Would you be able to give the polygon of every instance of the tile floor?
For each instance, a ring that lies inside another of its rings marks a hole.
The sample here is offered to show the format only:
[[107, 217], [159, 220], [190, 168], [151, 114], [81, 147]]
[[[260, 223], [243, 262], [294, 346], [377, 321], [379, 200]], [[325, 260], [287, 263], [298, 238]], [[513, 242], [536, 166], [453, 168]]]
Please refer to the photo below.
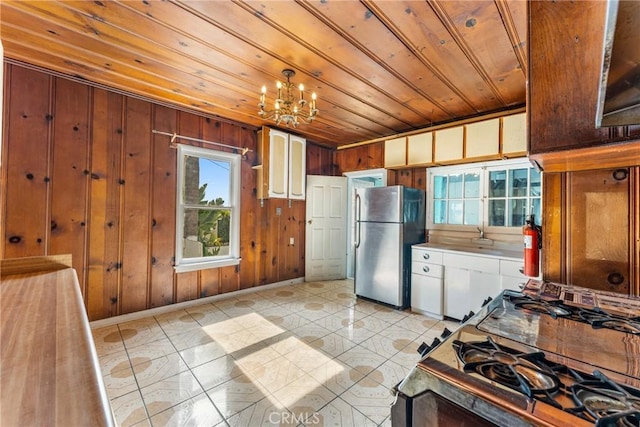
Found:
[[456, 329], [457, 323], [437, 320], [407, 311], [402, 312], [356, 298], [351, 280], [297, 284], [262, 290], [124, 323], [93, 329], [93, 335], [106, 387], [117, 422], [121, 426], [221, 426], [240, 427], [282, 425], [313, 427], [320, 426], [390, 426], [390, 408], [393, 398], [389, 390], [401, 380], [418, 360], [417, 348], [422, 341], [429, 343], [445, 328]]

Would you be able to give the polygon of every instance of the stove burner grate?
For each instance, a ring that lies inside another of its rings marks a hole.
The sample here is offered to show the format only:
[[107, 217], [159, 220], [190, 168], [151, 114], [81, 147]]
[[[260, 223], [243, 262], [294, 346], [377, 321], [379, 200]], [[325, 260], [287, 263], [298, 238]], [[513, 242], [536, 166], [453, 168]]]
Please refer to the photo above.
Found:
[[591, 422], [597, 427], [640, 427], [640, 390], [614, 382], [601, 372], [597, 370], [591, 374], [579, 372], [564, 365], [547, 360], [543, 352], [534, 352], [524, 353], [497, 343], [488, 335], [485, 341], [471, 342], [453, 341], [452, 345], [458, 358], [463, 364], [463, 371], [476, 373], [489, 380], [517, 391], [533, 399], [538, 400]]
[[464, 372], [475, 372], [493, 381], [522, 393], [532, 398], [536, 398], [561, 409], [563, 408], [551, 396], [560, 389], [561, 383], [553, 369], [564, 369], [563, 365], [555, 365], [555, 368], [545, 358], [543, 352], [522, 353], [497, 344], [490, 336], [486, 341], [465, 343], [457, 340], [453, 342], [453, 346], [460, 361], [464, 363]]
[[546, 300], [526, 295], [511, 295], [507, 294], [503, 297], [508, 300], [513, 304], [516, 309], [531, 311], [550, 315], [554, 318], [565, 318], [589, 324], [595, 329], [609, 329], [636, 335], [640, 335], [640, 317], [625, 317], [607, 312], [597, 307], [591, 308], [586, 308], [574, 306], [570, 306], [559, 300]]
[[620, 426], [640, 426], [640, 390], [622, 386], [611, 380], [602, 373], [596, 369], [593, 373], [593, 378], [580, 381], [570, 386], [569, 389], [577, 406], [572, 412], [582, 415], [595, 422], [595, 426], [599, 427]]

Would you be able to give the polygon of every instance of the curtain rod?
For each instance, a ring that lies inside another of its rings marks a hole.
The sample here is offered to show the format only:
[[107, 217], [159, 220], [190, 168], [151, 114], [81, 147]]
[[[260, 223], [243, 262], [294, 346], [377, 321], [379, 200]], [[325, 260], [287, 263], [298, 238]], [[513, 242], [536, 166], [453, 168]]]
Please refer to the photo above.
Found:
[[166, 132], [158, 131], [154, 129], [151, 133], [162, 135], [169, 136], [171, 137], [170, 144], [174, 144], [176, 139], [181, 139], [209, 144], [223, 147], [232, 149], [237, 151], [241, 151], [241, 155], [246, 155], [246, 153], [252, 151], [252, 150], [246, 147], [242, 148], [233, 146], [211, 141], [204, 140], [202, 139], [184, 136], [178, 135], [175, 133], [170, 133]]

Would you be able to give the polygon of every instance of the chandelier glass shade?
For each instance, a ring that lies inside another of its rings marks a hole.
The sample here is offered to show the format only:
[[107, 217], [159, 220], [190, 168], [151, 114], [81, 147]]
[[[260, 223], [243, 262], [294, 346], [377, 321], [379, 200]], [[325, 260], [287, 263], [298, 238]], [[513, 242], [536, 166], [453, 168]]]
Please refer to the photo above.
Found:
[[290, 126], [297, 127], [301, 122], [310, 123], [314, 120], [318, 112], [316, 105], [316, 94], [312, 92], [310, 101], [304, 100], [304, 87], [301, 83], [296, 91], [294, 84], [289, 79], [295, 75], [295, 71], [290, 69], [283, 69], [282, 74], [287, 78], [285, 83], [278, 81], [276, 85], [277, 91], [272, 110], [265, 109], [266, 105], [266, 94], [267, 90], [266, 86], [262, 86], [258, 113], [261, 118], [269, 120], [273, 119], [277, 125], [284, 124], [288, 127]]

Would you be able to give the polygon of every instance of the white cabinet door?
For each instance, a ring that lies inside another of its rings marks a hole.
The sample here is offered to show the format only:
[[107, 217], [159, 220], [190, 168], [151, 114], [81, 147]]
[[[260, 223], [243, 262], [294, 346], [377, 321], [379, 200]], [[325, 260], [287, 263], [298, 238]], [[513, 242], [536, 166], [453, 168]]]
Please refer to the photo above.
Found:
[[441, 319], [443, 318], [443, 283], [442, 278], [433, 277], [417, 274], [412, 274], [411, 281], [411, 310], [417, 312], [429, 315]]
[[434, 139], [435, 142], [434, 163], [451, 162], [463, 159], [464, 129], [463, 125], [458, 127], [450, 128], [436, 131]]
[[301, 137], [293, 135], [289, 135], [289, 168], [288, 191], [288, 196], [290, 199], [305, 200], [306, 182], [306, 140]]
[[494, 298], [501, 292], [501, 284], [499, 275], [497, 274], [470, 270], [470, 291], [471, 309], [475, 314], [482, 307], [482, 303], [488, 298]]
[[524, 113], [508, 116], [502, 118], [502, 152], [504, 156], [515, 155], [520, 155], [527, 152], [526, 120], [526, 114]]
[[471, 309], [473, 302], [470, 296], [470, 271], [466, 269], [449, 266], [444, 266], [444, 315], [459, 320], [463, 318]]
[[268, 196], [271, 198], [287, 198], [288, 194], [288, 176], [289, 154], [289, 135], [283, 132], [271, 129], [269, 135], [269, 181]]
[[407, 137], [402, 137], [385, 141], [384, 148], [384, 168], [390, 168], [404, 166], [407, 164]]
[[433, 133], [431, 132], [414, 135], [407, 137], [407, 165], [424, 165], [433, 163]]
[[496, 118], [466, 125], [465, 152], [465, 158], [486, 157], [497, 157], [500, 151], [499, 142], [499, 138], [500, 120]]

